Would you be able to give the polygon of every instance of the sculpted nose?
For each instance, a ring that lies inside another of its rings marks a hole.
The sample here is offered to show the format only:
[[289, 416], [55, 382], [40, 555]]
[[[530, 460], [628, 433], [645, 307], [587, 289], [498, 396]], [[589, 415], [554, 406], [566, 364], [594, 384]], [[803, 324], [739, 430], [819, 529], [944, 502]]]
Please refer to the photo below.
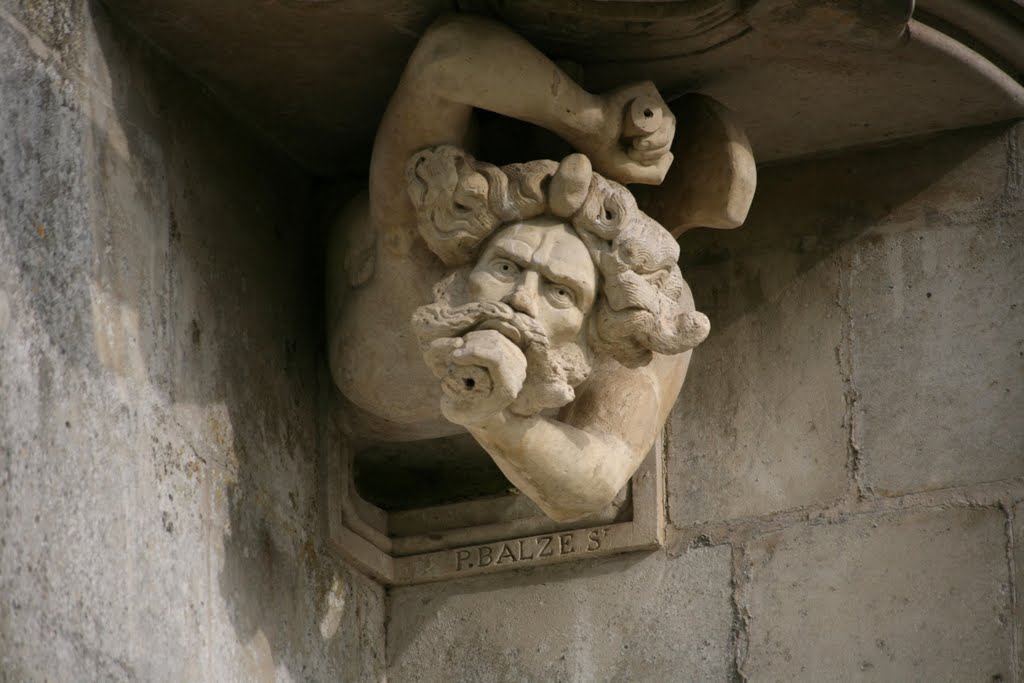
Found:
[[531, 272], [527, 272], [522, 280], [517, 285], [511, 294], [509, 294], [503, 301], [516, 311], [527, 315], [534, 318], [537, 316], [537, 295], [538, 277], [536, 273]]

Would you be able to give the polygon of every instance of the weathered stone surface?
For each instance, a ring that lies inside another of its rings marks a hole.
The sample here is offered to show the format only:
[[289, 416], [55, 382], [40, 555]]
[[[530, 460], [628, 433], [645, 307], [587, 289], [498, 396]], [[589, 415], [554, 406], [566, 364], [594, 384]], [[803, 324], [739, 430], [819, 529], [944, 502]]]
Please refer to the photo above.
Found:
[[[469, 431], [517, 489], [556, 521], [575, 521], [608, 507], [651, 450], [684, 380], [691, 350], [707, 337], [708, 319], [696, 309], [677, 265], [679, 248], [671, 233], [640, 210], [626, 183], [661, 184], [673, 160], [674, 115], [651, 82], [635, 82], [601, 95], [587, 91], [520, 36], [496, 22], [464, 14], [441, 17], [420, 38], [377, 130], [367, 194], [343, 212], [333, 226], [327, 274], [329, 360], [334, 381], [349, 402], [370, 416], [368, 429], [351, 422], [354, 437], [398, 442]], [[532, 123], [564, 138], [576, 152], [500, 167], [476, 159], [450, 141], [463, 139], [473, 131], [476, 108]], [[698, 181], [716, 195], [741, 187], [729, 225], [744, 219], [756, 179], [752, 162], [735, 174], [710, 174]], [[726, 167], [731, 145], [719, 142], [706, 152]]]
[[864, 484], [876, 493], [887, 495], [983, 482], [1024, 475], [1024, 383], [1024, 294], [1019, 284], [1024, 268], [1024, 214], [996, 215], [961, 225], [891, 234], [861, 242], [854, 255], [851, 289], [853, 381], [858, 393], [855, 412], [855, 434], [861, 453]]
[[87, 19], [89, 0], [6, 0], [0, 7], [0, 15], [8, 22], [16, 25], [32, 36], [33, 41], [38, 41], [38, 45], [33, 47], [44, 46], [50, 50], [64, 66], [76, 71], [81, 68], [84, 56], [83, 50], [89, 31]]
[[[669, 423], [672, 453], [667, 465], [671, 520], [679, 525], [757, 515], [807, 505], [826, 505], [847, 491], [850, 429], [844, 395], [859, 391], [858, 411], [871, 410], [883, 423], [859, 422], [852, 439], [864, 449], [868, 469], [884, 458], [871, 455], [869, 445], [885, 447], [885, 460], [916, 456], [890, 455], [897, 442], [905, 445], [943, 419], [950, 430], [953, 416], [984, 416], [986, 408], [955, 398], [960, 372], [940, 380], [944, 359], [962, 370], [986, 359], [995, 365], [978, 374], [1002, 375], [1001, 398], [985, 398], [997, 411], [962, 436], [984, 450], [991, 443], [1012, 444], [1021, 426], [1004, 424], [1021, 389], [1019, 381], [1006, 393], [1011, 378], [1021, 375], [1013, 329], [1020, 317], [1012, 297], [998, 299], [1021, 271], [1013, 230], [1014, 173], [1007, 166], [1017, 129], [1004, 126], [965, 131], [890, 147], [763, 169], [750, 219], [738, 231], [692, 231], [681, 238], [683, 272], [693, 288], [696, 304], [711, 318], [712, 334], [694, 353], [688, 380]], [[891, 240], [919, 243], [941, 263], [930, 277], [943, 278], [950, 295], [944, 305], [920, 291], [920, 304], [894, 322], [895, 312], [879, 318], [893, 294], [876, 252]], [[946, 461], [931, 463], [932, 453], [907, 463], [905, 476], [927, 478], [930, 470], [950, 480], [980, 481], [1018, 471], [1024, 461], [1000, 445], [981, 456], [981, 464], [948, 448]], [[927, 362], [905, 339], [928, 342], [935, 381], [944, 381], [947, 411], [929, 416], [931, 398], [919, 394], [906, 372]], [[978, 346], [964, 356], [942, 350], [954, 328], [934, 327], [941, 311], [946, 324], [965, 328], [984, 311], [998, 316], [1004, 307], [1008, 316], [982, 335], [961, 340]], [[907, 238], [906, 230], [966, 221], [978, 224], [980, 242], [954, 244], [934, 231]], [[884, 422], [904, 412], [918, 421], [897, 436]], [[988, 309], [973, 302], [984, 293], [968, 291], [988, 280], [993, 298]], [[998, 249], [999, 239], [1010, 246], [990, 255], [963, 249]], [[851, 354], [856, 376], [852, 390], [843, 383], [850, 373]], [[969, 259], [937, 257], [952, 247]]]
[[99, 7], [83, 30], [91, 73], [77, 73], [45, 48], [49, 37], [28, 35], [0, 13], [0, 337], [0, 680], [231, 680], [316, 679], [379, 680], [383, 675], [383, 591], [327, 557], [318, 544], [316, 441], [316, 308], [310, 301], [320, 282], [308, 265], [305, 238], [284, 239], [305, 219], [306, 183], [290, 164], [251, 144], [186, 81], [133, 40], [113, 36]]
[[[694, 284], [696, 300], [712, 321], [712, 335], [694, 352], [689, 377], [669, 420], [669, 457], [666, 464], [670, 520], [677, 525], [750, 516], [812, 504], [825, 504], [841, 496], [847, 488], [847, 458], [844, 391], [837, 350], [841, 342], [843, 320], [839, 306], [839, 262], [833, 254], [770, 249], [730, 254], [724, 261], [686, 269], [686, 276]], [[773, 231], [779, 242], [789, 241], [778, 223], [755, 214], [742, 231], [765, 238], [764, 231]]]
[[1014, 568], [1015, 594], [1015, 603], [1016, 611], [1014, 617], [1016, 628], [1016, 643], [1017, 679], [1021, 680], [1024, 675], [1024, 625], [1024, 583], [1021, 578], [1024, 574], [1024, 502], [1018, 502], [1013, 509], [1013, 517], [1014, 521], [1012, 529], [1014, 553], [1012, 560]]
[[[764, 0], [739, 3], [729, 0], [700, 3], [629, 2], [615, 7], [576, 0], [522, 0], [512, 3], [482, 0], [379, 0], [354, 2], [291, 2], [254, 5], [248, 0], [107, 1], [190, 72], [202, 74], [232, 105], [300, 158], [320, 168], [343, 165], [354, 175], [369, 162], [372, 131], [415, 40], [438, 14], [454, 7], [499, 18], [545, 50], [583, 65], [582, 76], [598, 92], [632, 81], [650, 78], [667, 92], [686, 92], [698, 84], [702, 92], [727, 104], [745, 120], [760, 162], [895, 140], [904, 136], [1020, 117], [1021, 97], [1004, 84], [1012, 79], [952, 39], [937, 47], [926, 25], [903, 31], [913, 3], [906, 0], [818, 4]], [[952, 33], [982, 41], [984, 54], [1001, 53], [968, 23]], [[1020, 52], [1011, 27], [1007, 59]], [[926, 12], [963, 4], [931, 2]], [[508, 137], [519, 143], [521, 128]], [[345, 87], [338, 87], [338, 74], [344, 74]]]
[[[13, 0], [0, 9], [0, 541], [0, 680], [383, 680], [383, 590], [324, 556], [317, 544], [316, 389], [318, 267], [298, 226], [309, 220], [305, 184], [287, 161], [268, 155], [136, 42], [91, 35], [95, 3]], [[759, 225], [790, 223], [786, 231], [736, 231], [736, 259], [708, 249], [696, 257], [710, 273], [740, 273], [715, 303], [710, 284], [697, 294], [723, 315], [712, 323], [726, 335], [716, 368], [737, 383], [743, 357], [780, 366], [752, 376], [771, 385], [756, 396], [780, 399], [779, 428], [745, 407], [746, 431], [733, 436], [724, 420], [708, 430], [724, 457], [737, 447], [751, 472], [768, 471], [753, 487], [710, 460], [683, 462], [677, 436], [669, 462], [678, 523], [763, 513], [831, 500], [845, 481], [837, 434], [806, 436], [802, 419], [835, 404], [843, 365], [825, 363], [835, 343], [836, 262], [855, 255], [860, 287], [848, 291], [862, 338], [854, 364], [860, 427], [864, 481], [883, 494], [1021, 475], [1013, 460], [1020, 369], [1009, 350], [1020, 338], [1012, 275], [1020, 272], [1019, 225], [1004, 189], [1021, 179], [1004, 161], [1017, 152], [989, 133], [967, 132], [894, 148], [773, 169], [780, 186], [764, 195]], [[757, 679], [1012, 680], [1009, 590], [1017, 590], [1017, 644], [1024, 642], [1024, 506], [1016, 504], [1012, 529], [1016, 587], [1009, 584], [1005, 520], [999, 510], [955, 508], [891, 512], [784, 530], [753, 541], [739, 602], [750, 617], [744, 674]], [[674, 558], [653, 554], [396, 591], [390, 613], [390, 660], [394, 679], [728, 679], [734, 677], [729, 549], [715, 546]], [[923, 387], [954, 387], [966, 397], [943, 403], [890, 375], [923, 368], [916, 355], [947, 367], [948, 380]], [[925, 298], [897, 317], [894, 294], [871, 278], [899, 273]], [[954, 443], [958, 460], [891, 456], [886, 437], [923, 451]], [[750, 442], [758, 431], [799, 450], [764, 465]], [[941, 442], [925, 426], [953, 419], [964, 433]], [[685, 489], [700, 478], [714, 493], [690, 503]], [[989, 372], [1009, 399], [971, 383]], [[768, 359], [760, 348], [786, 343], [788, 333], [796, 342]], [[911, 427], [876, 411], [880, 399]], [[786, 484], [771, 479], [786, 468], [800, 474]], [[828, 388], [827, 395], [805, 391], [804, 383]], [[948, 298], [940, 313], [928, 306]]]
[[389, 681], [658, 680], [728, 680], [732, 666], [731, 630], [733, 615], [730, 599], [731, 550], [725, 546], [692, 550], [675, 559], [659, 553], [610, 559], [585, 565], [568, 566], [518, 573], [497, 580], [493, 577], [395, 589], [389, 601], [388, 672]]
[[749, 650], [739, 669], [749, 680], [925, 680], [929, 681], [1010, 680], [1012, 668], [1009, 583], [1003, 513], [995, 508], [918, 509], [914, 511], [851, 517], [835, 523], [796, 527], [763, 536], [747, 546], [748, 582], [739, 601], [748, 614]]

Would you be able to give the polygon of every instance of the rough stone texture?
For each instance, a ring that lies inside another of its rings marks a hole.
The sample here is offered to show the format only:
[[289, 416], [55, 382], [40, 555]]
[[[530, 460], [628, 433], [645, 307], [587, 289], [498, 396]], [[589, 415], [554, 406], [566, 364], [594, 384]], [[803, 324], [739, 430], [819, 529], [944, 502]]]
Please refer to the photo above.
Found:
[[[347, 2], [252, 2], [248, 0], [107, 0], [111, 5], [190, 72], [201, 74], [234, 111], [255, 124], [311, 167], [335, 168], [339, 165], [360, 174], [368, 162], [375, 125], [416, 41], [433, 18], [444, 11], [461, 10], [492, 16], [515, 28], [546, 52], [582, 65], [579, 78], [596, 93], [633, 81], [652, 79], [663, 92], [684, 93], [696, 86], [743, 116], [759, 161], [782, 159], [852, 146], [888, 142], [905, 136], [1009, 119], [1024, 113], [1024, 97], [1010, 76], [990, 67], [952, 40], [946, 50], [934, 42], [944, 35], [917, 24], [903, 31], [914, 2], [902, 0], [815, 3], [792, 0], [708, 0], [701, 3], [636, 1], [611, 6], [596, 0], [351, 0]], [[986, 55], [1000, 55], [1019, 66], [1019, 39], [1005, 2], [984, 15], [1002, 18], [1009, 49], [1001, 49], [980, 30], [941, 9], [964, 3], [924, 0], [915, 15], [926, 22], [930, 11], [947, 18], [941, 27]], [[522, 128], [510, 135], [520, 143]]]
[[[678, 525], [763, 514], [777, 510], [834, 500], [845, 492], [847, 455], [843, 419], [845, 406], [836, 350], [841, 341], [842, 321], [837, 305], [839, 278], [835, 258], [827, 256], [817, 263], [798, 253], [773, 249], [735, 256], [720, 266], [689, 269], [685, 274], [698, 290], [694, 296], [712, 321], [712, 335], [694, 353], [689, 375], [669, 421], [670, 457], [667, 462], [670, 520]], [[765, 224], [753, 223], [752, 232]]]
[[1016, 631], [1016, 637], [1015, 641], [1016, 649], [1017, 681], [1024, 680], [1024, 587], [1021, 583], [1021, 578], [1024, 574], [1024, 502], [1019, 502], [1012, 508], [1013, 524], [1010, 531], [1014, 553], [1011, 559], [1014, 575], [1015, 601], [1015, 612], [1014, 616]]
[[660, 552], [616, 558], [596, 562], [520, 572], [497, 580], [492, 577], [395, 589], [389, 600], [388, 681], [499, 681], [728, 680], [732, 666], [730, 572], [731, 552], [727, 546], [691, 550], [673, 559]]
[[[1014, 633], [1018, 680], [1024, 680], [1024, 517], [1020, 415], [1020, 181], [1020, 127], [959, 132], [891, 148], [764, 168], [754, 218], [742, 231], [684, 236], [684, 269], [717, 334], [698, 353], [673, 425], [668, 468], [672, 519], [678, 525], [721, 521], [710, 548], [632, 556], [394, 591], [390, 602], [387, 662], [392, 680], [723, 680], [742, 672], [751, 680], [1012, 680]], [[326, 556], [318, 544], [315, 459], [319, 282], [315, 242], [295, 227], [311, 218], [307, 179], [248, 140], [186, 81], [83, 2], [8, 0], [0, 5], [0, 546], [0, 680], [381, 680], [385, 675], [383, 590]], [[1014, 521], [977, 484], [999, 478]]]
[[1012, 648], [1009, 582], [1003, 514], [999, 509], [918, 509], [897, 514], [861, 515], [836, 523], [796, 527], [761, 537], [747, 547], [749, 584], [739, 604], [747, 613], [749, 650], [739, 669], [749, 680], [982, 681], [1010, 680], [1012, 673]]
[[[976, 210], [950, 213], [949, 201], [929, 202], [930, 213], [904, 231], [886, 231], [868, 236], [854, 254], [851, 290], [853, 383], [858, 392], [855, 415], [855, 436], [861, 452], [864, 484], [877, 494], [888, 495], [1024, 476], [1024, 349], [1024, 294], [1020, 286], [1024, 265], [1024, 206], [1011, 185], [1006, 193]], [[995, 148], [990, 155], [1000, 159], [1013, 149]]]
[[310, 221], [308, 182], [289, 165], [233, 131], [237, 127], [200, 95], [197, 86], [174, 72], [91, 5], [35, 2], [0, 10], [0, 312], [0, 680], [376, 680], [383, 675], [383, 594], [380, 588], [330, 559], [318, 546], [316, 365], [318, 266], [308, 237], [295, 228]]
[[[678, 525], [734, 519], [834, 501], [846, 494], [852, 474], [879, 491], [909, 491], [994, 480], [1024, 474], [1021, 382], [1024, 309], [1016, 283], [1022, 271], [1021, 220], [1016, 153], [1021, 128], [992, 127], [906, 143], [900, 146], [763, 169], [750, 220], [736, 231], [696, 231], [681, 238], [683, 273], [693, 287], [697, 306], [712, 319], [712, 335], [694, 354], [690, 374], [669, 424], [673, 453], [667, 465], [671, 520]], [[850, 452], [857, 447], [861, 457], [852, 470]], [[857, 405], [853, 421], [849, 416], [848, 401]]]

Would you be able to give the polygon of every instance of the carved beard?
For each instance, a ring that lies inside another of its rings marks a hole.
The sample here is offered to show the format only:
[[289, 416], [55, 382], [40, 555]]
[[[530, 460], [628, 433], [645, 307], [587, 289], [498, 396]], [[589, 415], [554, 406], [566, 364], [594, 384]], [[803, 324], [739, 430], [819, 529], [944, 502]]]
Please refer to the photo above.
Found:
[[[465, 282], [468, 271], [461, 270], [437, 284], [435, 303], [420, 307], [412, 317], [412, 326], [424, 352], [434, 340], [461, 337], [472, 331], [483, 328], [497, 329], [522, 349], [527, 361], [527, 373], [522, 389], [508, 408], [516, 415], [531, 416], [545, 410], [563, 407], [575, 399], [574, 387], [579, 385], [590, 373], [591, 365], [588, 350], [582, 342], [576, 341], [552, 349], [544, 331], [532, 317], [516, 311], [506, 304], [494, 301], [451, 304], [452, 296], [465, 291]], [[447, 366], [448, 358], [432, 358], [428, 356], [424, 358], [432, 368]]]

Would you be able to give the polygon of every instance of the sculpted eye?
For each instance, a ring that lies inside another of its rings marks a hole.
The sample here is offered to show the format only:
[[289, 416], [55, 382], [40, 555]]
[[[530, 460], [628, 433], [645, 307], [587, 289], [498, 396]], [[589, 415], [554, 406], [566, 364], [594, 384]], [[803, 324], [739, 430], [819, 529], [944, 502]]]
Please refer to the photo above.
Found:
[[500, 279], [510, 280], [516, 277], [519, 272], [519, 267], [514, 263], [506, 259], [496, 259], [491, 262], [491, 271]]
[[546, 288], [548, 297], [556, 307], [564, 308], [572, 306], [576, 304], [576, 294], [570, 287], [552, 282], [548, 282]]

